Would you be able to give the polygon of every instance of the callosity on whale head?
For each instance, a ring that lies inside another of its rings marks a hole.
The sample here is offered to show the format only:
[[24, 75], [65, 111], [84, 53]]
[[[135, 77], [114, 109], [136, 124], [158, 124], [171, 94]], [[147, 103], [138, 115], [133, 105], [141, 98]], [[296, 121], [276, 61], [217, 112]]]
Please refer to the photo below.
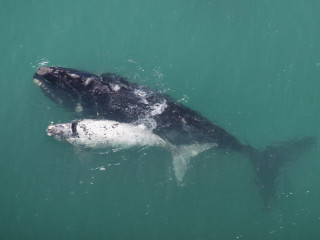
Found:
[[49, 136], [51, 136], [57, 140], [62, 141], [66, 141], [70, 138], [75, 137], [75, 135], [72, 130], [74, 127], [74, 123], [64, 123], [62, 124], [50, 125], [47, 129], [46, 131]]

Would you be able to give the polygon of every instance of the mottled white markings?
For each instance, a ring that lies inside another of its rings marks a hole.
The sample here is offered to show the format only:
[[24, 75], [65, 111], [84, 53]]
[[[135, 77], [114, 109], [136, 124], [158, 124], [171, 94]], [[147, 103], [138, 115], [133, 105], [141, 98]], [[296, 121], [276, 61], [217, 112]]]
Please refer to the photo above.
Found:
[[53, 72], [53, 69], [52, 69], [48, 67], [40, 67], [37, 71], [38, 74], [41, 75], [42, 75]]
[[60, 140], [62, 139], [74, 145], [83, 146], [93, 148], [118, 148], [122, 149], [137, 146], [160, 146], [164, 147], [167, 143], [161, 138], [150, 131], [139, 126], [107, 120], [88, 120], [79, 121], [76, 126], [77, 137], [72, 132], [72, 125], [69, 123], [53, 125], [48, 127], [47, 131], [48, 135], [52, 136]]

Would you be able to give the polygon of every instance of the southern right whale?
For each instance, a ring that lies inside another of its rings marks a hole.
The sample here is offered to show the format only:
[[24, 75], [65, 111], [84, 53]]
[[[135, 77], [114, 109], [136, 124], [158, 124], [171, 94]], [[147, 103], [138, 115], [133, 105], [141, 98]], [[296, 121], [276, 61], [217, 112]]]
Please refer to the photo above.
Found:
[[187, 166], [186, 163], [188, 159], [195, 156], [199, 153], [208, 149], [217, 146], [213, 143], [207, 144], [191, 144], [186, 147], [182, 146], [175, 146], [161, 138], [143, 125], [137, 125], [126, 123], [122, 123], [110, 120], [82, 119], [84, 120], [78, 120], [71, 123], [62, 123], [49, 126], [46, 131], [48, 135], [60, 141], [65, 141], [78, 147], [94, 149], [115, 149], [119, 150], [126, 149], [133, 147], [152, 146], [157, 146], [165, 148], [171, 152], [174, 162], [174, 169], [176, 178], [181, 184]]
[[[257, 183], [264, 201], [267, 206], [275, 195], [275, 182], [279, 168], [286, 162], [297, 158], [315, 143], [315, 138], [308, 137], [297, 140], [289, 141], [277, 146], [269, 146], [262, 150], [256, 149], [249, 145], [243, 144], [236, 138], [195, 111], [188, 108], [164, 93], [130, 82], [125, 78], [112, 73], [98, 75], [73, 69], [58, 67], [40, 67], [34, 75], [34, 82], [39, 85], [45, 94], [60, 105], [71, 111], [75, 112], [76, 116], [83, 118], [104, 119], [135, 125], [144, 124], [155, 134], [172, 145], [181, 146], [208, 144], [227, 151], [236, 151], [246, 155], [250, 159], [257, 176]], [[187, 160], [183, 158], [176, 158], [173, 165], [186, 164]]]

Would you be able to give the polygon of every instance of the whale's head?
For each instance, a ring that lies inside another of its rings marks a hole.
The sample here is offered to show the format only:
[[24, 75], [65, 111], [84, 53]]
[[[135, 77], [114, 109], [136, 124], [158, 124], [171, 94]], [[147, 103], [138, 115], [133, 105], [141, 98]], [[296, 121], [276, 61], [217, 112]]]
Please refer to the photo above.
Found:
[[48, 136], [50, 136], [59, 141], [66, 141], [70, 143], [74, 142], [76, 138], [77, 140], [79, 137], [77, 130], [77, 126], [79, 122], [80, 121], [74, 121], [71, 123], [64, 123], [52, 125], [48, 126], [46, 130]]
[[46, 96], [71, 112], [75, 112], [79, 116], [87, 118], [100, 117], [107, 117], [119, 121], [134, 121], [148, 109], [148, 104], [153, 103], [154, 105], [156, 101], [151, 99], [146, 100], [146, 97], [150, 95], [150, 91], [148, 92], [139, 87], [135, 84], [128, 82], [125, 78], [113, 73], [109, 73], [97, 75], [86, 72], [68, 68], [56, 67], [40, 67], [34, 75], [34, 82], [42, 89]]
[[51, 90], [55, 92], [59, 91], [73, 95], [77, 96], [81, 95], [82, 96], [89, 92], [93, 90], [92, 85], [97, 89], [97, 84], [101, 83], [101, 78], [97, 75], [73, 69], [58, 67], [40, 67], [34, 75], [34, 82], [44, 90], [49, 91]]
[[74, 125], [76, 123], [66, 123], [62, 124], [50, 125], [46, 130], [47, 134], [57, 140], [62, 141], [66, 141], [71, 138], [74, 137], [75, 137], [75, 133], [73, 133]]
[[82, 71], [80, 71], [73, 69], [58, 67], [40, 67], [34, 75], [34, 80], [35, 84], [39, 86], [47, 96], [55, 102], [72, 111], [81, 112], [85, 106], [83, 106], [83, 103], [90, 104], [94, 101], [94, 96], [97, 91], [104, 91], [109, 88], [104, 87], [100, 76]]

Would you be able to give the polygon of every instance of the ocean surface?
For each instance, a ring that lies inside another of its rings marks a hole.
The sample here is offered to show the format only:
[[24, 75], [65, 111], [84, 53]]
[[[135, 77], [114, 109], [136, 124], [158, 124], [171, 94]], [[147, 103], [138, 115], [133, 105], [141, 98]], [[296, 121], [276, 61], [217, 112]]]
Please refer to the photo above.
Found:
[[197, 111], [245, 143], [259, 149], [278, 143], [310, 136], [320, 138], [320, 30], [320, 0], [247, 0], [243, 1], [227, 0], [108, 0], [104, 1], [32, 0], [28, 1], [2, 0], [0, 4], [0, 127], [0, 240], [30, 239], [34, 240], [93, 239], [196, 239], [277, 239], [281, 240], [320, 239], [320, 142], [312, 147], [296, 160], [285, 164], [278, 172], [275, 200], [270, 209], [265, 209], [256, 182], [256, 177], [250, 161], [244, 156], [235, 152], [208, 151], [192, 158], [182, 186], [178, 185], [174, 175], [171, 156], [168, 150], [154, 147], [99, 151], [80, 150], [66, 143], [58, 142], [46, 135], [45, 129], [50, 124], [74, 120], [74, 115], [48, 99], [33, 82], [33, 74], [39, 66], [60, 66], [79, 69], [95, 73], [113, 72], [125, 76], [130, 80], [167, 93], [180, 102]]

